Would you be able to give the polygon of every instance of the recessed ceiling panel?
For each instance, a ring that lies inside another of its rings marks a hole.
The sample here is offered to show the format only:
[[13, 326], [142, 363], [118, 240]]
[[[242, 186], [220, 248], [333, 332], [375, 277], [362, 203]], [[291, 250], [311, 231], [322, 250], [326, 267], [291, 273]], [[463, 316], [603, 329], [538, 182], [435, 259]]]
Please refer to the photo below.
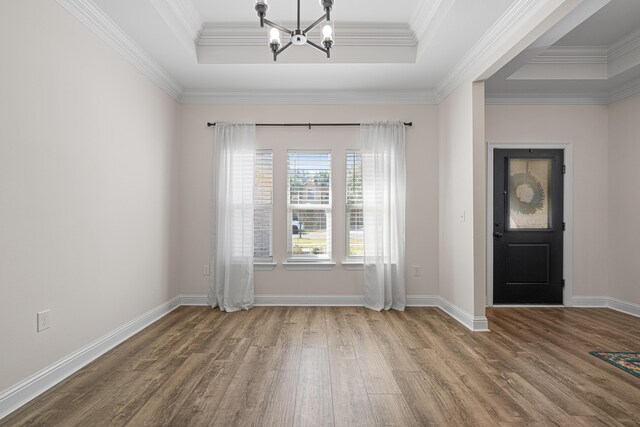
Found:
[[[394, 22], [408, 22], [418, 7], [424, 0], [395, 0], [388, 2], [372, 0], [336, 0], [333, 12], [336, 21], [371, 21]], [[205, 22], [245, 22], [258, 19], [254, 8], [254, 0], [192, 0], [200, 12]], [[297, 0], [268, 0], [269, 7], [268, 18], [274, 21], [294, 21], [296, 18]], [[300, 0], [301, 8], [301, 19], [307, 22], [314, 22], [323, 12], [318, 0]]]

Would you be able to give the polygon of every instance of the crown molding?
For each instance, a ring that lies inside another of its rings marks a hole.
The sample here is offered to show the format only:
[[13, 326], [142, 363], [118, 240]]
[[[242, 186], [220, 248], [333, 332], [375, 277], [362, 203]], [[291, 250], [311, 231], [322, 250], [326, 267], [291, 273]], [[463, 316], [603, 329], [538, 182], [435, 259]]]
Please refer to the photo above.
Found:
[[548, 4], [550, 0], [516, 0], [509, 8], [492, 26], [454, 67], [440, 83], [435, 91], [439, 103], [446, 98], [465, 80], [471, 78], [474, 67], [478, 64], [498, 45], [500, 40], [509, 39], [513, 33], [523, 24]]
[[176, 101], [180, 99], [183, 89], [176, 79], [172, 76], [138, 45], [91, 0], [57, 0], [57, 2], [67, 10], [82, 23], [91, 30], [139, 71]]
[[[414, 47], [417, 43], [416, 36], [408, 25], [404, 23], [370, 23], [342, 22], [338, 28], [340, 46], [389, 46]], [[216, 23], [205, 23], [197, 41], [198, 46], [267, 46], [267, 35], [264, 29], [253, 23], [237, 23], [220, 22]], [[288, 28], [294, 28], [296, 24], [292, 22], [285, 22], [281, 24]]]
[[609, 92], [605, 93], [577, 93], [569, 94], [547, 93], [514, 94], [504, 93], [487, 94], [485, 101], [485, 105], [516, 105], [520, 104], [527, 105], [608, 105], [634, 95], [640, 93], [640, 77], [621, 85]]
[[553, 46], [548, 48], [532, 59], [529, 63], [542, 64], [607, 64], [608, 60], [607, 47], [577, 47]]
[[519, 94], [515, 95], [509, 94], [497, 94], [485, 97], [485, 105], [606, 105], [610, 104], [608, 96], [591, 95], [591, 96], [585, 94], [575, 95], [541, 94]]
[[150, 2], [185, 49], [195, 56], [195, 43], [199, 36], [203, 23], [202, 17], [199, 12], [195, 7], [191, 0], [150, 0]]
[[621, 100], [636, 94], [640, 93], [640, 77], [621, 85], [611, 92], [609, 99], [609, 103], [613, 103]]
[[164, 0], [170, 5], [177, 17], [187, 29], [194, 42], [197, 40], [202, 29], [204, 22], [202, 17], [199, 11], [194, 4], [192, 0]]
[[378, 104], [395, 105], [436, 105], [436, 99], [433, 92], [424, 90], [389, 90], [367, 91], [336, 91], [314, 90], [309, 91], [299, 90], [266, 91], [258, 90], [254, 91], [236, 90], [186, 90], [179, 101], [184, 104], [209, 104], [213, 105], [228, 104], [234, 104], [289, 105], [374, 105]]
[[421, 0], [419, 3], [415, 11], [410, 20], [409, 25], [413, 31], [417, 40], [421, 40], [430, 26], [438, 10], [443, 2], [443, 0]]
[[634, 50], [640, 48], [640, 29], [639, 29], [623, 37], [608, 47], [608, 61], [610, 62], [623, 56], [628, 54]]

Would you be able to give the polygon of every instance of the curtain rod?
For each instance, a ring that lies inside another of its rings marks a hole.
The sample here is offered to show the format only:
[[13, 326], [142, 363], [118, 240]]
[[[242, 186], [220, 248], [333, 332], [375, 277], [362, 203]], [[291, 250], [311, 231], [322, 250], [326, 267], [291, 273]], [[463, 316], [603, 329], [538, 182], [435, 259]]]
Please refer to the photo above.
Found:
[[[333, 127], [356, 126], [360, 126], [360, 123], [278, 123], [280, 124], [272, 123], [258, 123], [254, 126], [267, 127], [307, 127], [311, 130], [311, 127]], [[411, 126], [414, 124], [411, 122], [404, 122], [404, 126]], [[208, 122], [207, 125], [209, 127], [217, 125], [214, 121], [214, 123]]]

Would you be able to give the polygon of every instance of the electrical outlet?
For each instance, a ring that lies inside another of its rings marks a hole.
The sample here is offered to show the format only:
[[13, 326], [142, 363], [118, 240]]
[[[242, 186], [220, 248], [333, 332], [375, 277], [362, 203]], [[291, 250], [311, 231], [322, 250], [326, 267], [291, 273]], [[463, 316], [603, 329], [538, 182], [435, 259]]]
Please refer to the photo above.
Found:
[[49, 328], [50, 328], [50, 310], [44, 310], [46, 311], [38, 312], [37, 315], [37, 332], [40, 332]]
[[204, 276], [209, 276], [210, 274], [210, 266], [208, 265], [203, 265], [203, 267], [202, 271]]
[[413, 272], [414, 277], [419, 277], [421, 274], [421, 270], [420, 266], [415, 266], [415, 265], [413, 266], [414, 274]]

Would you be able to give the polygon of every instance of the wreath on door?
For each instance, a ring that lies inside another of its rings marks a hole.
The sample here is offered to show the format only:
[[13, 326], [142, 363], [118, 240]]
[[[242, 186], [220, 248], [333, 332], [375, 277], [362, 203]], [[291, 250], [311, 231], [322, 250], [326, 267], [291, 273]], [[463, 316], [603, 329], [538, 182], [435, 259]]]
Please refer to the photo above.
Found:
[[541, 184], [534, 176], [529, 173], [518, 173], [510, 177], [509, 181], [510, 207], [517, 212], [526, 215], [531, 215], [543, 208], [545, 194]]

